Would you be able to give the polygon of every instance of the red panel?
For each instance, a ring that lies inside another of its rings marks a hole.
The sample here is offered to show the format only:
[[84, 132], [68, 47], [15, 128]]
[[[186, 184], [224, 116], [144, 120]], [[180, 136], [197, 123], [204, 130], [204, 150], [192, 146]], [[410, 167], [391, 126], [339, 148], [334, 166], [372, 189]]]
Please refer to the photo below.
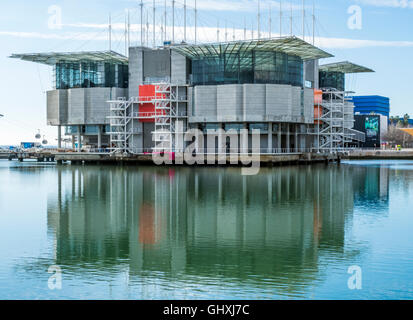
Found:
[[[140, 85], [139, 88], [139, 100], [144, 102], [147, 101], [152, 101], [155, 96], [155, 85]], [[152, 103], [144, 103], [139, 105], [139, 116], [142, 117], [149, 117], [154, 115], [155, 113], [155, 105]], [[141, 119], [138, 121], [143, 122], [155, 122], [155, 119], [151, 118], [153, 119], [147, 118], [149, 119]], [[166, 95], [161, 93], [156, 96], [159, 98], [166, 97], [164, 96]]]
[[[153, 85], [140, 85], [139, 88], [139, 100], [142, 101], [151, 101], [155, 95], [155, 86]], [[152, 103], [145, 103], [139, 105], [139, 116], [141, 117], [145, 117], [152, 116], [155, 112], [155, 105]], [[153, 122], [156, 120], [152, 119], [141, 119], [138, 121], [143, 122]]]
[[[318, 118], [322, 116], [322, 111], [321, 106], [319, 106], [322, 102], [322, 90], [314, 90], [314, 118]], [[321, 121], [317, 120], [315, 120], [314, 123], [317, 124], [321, 124]]]

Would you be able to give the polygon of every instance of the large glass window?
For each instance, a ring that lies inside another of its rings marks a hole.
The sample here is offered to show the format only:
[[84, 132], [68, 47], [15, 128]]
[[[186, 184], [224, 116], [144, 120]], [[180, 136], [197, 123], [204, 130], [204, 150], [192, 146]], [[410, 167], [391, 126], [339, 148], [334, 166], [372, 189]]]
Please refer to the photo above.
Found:
[[341, 72], [322, 71], [321, 70], [319, 74], [320, 88], [334, 88], [340, 91], [344, 91], [345, 89], [345, 74]]
[[300, 57], [272, 51], [238, 51], [234, 53], [227, 53], [217, 56], [204, 57], [192, 60], [192, 79], [193, 85], [237, 84], [256, 83], [289, 84], [295, 86], [302, 86], [303, 80], [303, 62]]
[[97, 62], [60, 62], [56, 64], [55, 72], [56, 80], [56, 89], [82, 88], [101, 87], [111, 87], [128, 88], [128, 65]]

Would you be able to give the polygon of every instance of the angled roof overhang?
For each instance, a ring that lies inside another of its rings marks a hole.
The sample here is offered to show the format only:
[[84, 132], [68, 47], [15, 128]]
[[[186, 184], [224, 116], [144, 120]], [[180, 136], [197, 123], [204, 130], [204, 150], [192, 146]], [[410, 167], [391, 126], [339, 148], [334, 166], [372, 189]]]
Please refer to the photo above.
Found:
[[331, 72], [338, 72], [346, 74], [357, 73], [366, 73], [375, 72], [375, 71], [369, 68], [365, 67], [346, 61], [342, 62], [333, 63], [322, 65], [319, 68], [320, 71]]
[[217, 43], [193, 45], [183, 44], [185, 45], [174, 45], [171, 49], [191, 59], [198, 59], [206, 57], [214, 57], [229, 53], [246, 53], [252, 51], [271, 51], [284, 53], [297, 56], [304, 60], [312, 60], [332, 57], [334, 56], [296, 37], [283, 37], [281, 38], [277, 38], [257, 40], [239, 41]]
[[34, 62], [49, 65], [54, 65], [60, 62], [81, 62], [85, 61], [96, 62], [108, 62], [124, 64], [128, 64], [128, 58], [120, 54], [113, 51], [91, 51], [87, 52], [63, 53], [50, 52], [52, 53], [40, 53], [18, 54], [13, 54], [9, 57], [19, 59], [26, 61]]

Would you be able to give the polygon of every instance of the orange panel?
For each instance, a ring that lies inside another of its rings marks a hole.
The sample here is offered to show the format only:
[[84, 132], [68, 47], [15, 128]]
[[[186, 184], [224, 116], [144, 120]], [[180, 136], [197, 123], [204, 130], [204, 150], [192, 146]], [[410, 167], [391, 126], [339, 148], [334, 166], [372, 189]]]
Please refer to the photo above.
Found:
[[[314, 93], [314, 118], [320, 118], [322, 114], [322, 108], [319, 106], [322, 102], [322, 90], [316, 90], [315, 88]], [[319, 124], [322, 122], [318, 120], [315, 120], [314, 122], [315, 124]]]

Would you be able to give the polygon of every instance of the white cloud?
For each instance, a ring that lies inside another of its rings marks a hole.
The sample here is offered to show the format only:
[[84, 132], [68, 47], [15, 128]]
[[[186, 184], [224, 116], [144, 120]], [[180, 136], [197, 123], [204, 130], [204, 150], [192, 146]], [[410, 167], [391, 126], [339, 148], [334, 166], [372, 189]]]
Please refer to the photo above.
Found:
[[[326, 50], [331, 49], [348, 49], [378, 47], [413, 47], [413, 41], [389, 41], [354, 39], [341, 38], [315, 37], [315, 45]], [[52, 33], [24, 32], [0, 31], [0, 36], [9, 36], [19, 38], [68, 40], [75, 41], [89, 41], [92, 43], [95, 41], [108, 41], [108, 36], [106, 32], [84, 32], [80, 34], [72, 32]], [[217, 42], [217, 29], [210, 27], [198, 27], [198, 42]], [[227, 29], [227, 40], [232, 41], [235, 34], [235, 39], [244, 39], [244, 29]], [[131, 32], [131, 45], [137, 44], [140, 40], [139, 24], [133, 27], [139, 32]], [[118, 39], [118, 43], [124, 41], [124, 34], [121, 29], [113, 32], [113, 39]], [[180, 41], [183, 37], [184, 32], [183, 27], [176, 27], [175, 30], [176, 39]], [[193, 42], [194, 38], [194, 27], [187, 27], [188, 42]], [[150, 24], [149, 29], [149, 33], [144, 32], [144, 38], [148, 38], [150, 46], [153, 40], [152, 27]], [[161, 26], [156, 26], [156, 43], [160, 45], [161, 39]], [[225, 29], [220, 27], [220, 41], [225, 41]], [[247, 29], [247, 39], [252, 39], [252, 31]], [[268, 33], [262, 31], [262, 38], [270, 37]], [[171, 30], [168, 28], [168, 38], [170, 38]], [[257, 34], [255, 29], [253, 38], [257, 38]], [[104, 28], [100, 25], [96, 25], [97, 28]], [[310, 41], [310, 37], [307, 37], [306, 41]], [[279, 34], [272, 34], [273, 37]]]
[[[210, 11], [247, 12], [256, 11], [258, 6], [258, 0], [197, 0], [197, 9], [204, 11]], [[267, 10], [270, 6], [278, 10], [281, 1], [267, 0], [261, 0], [261, 6], [262, 10]], [[293, 9], [294, 10], [302, 10], [302, 5], [300, 4], [284, 1], [282, 1], [282, 7], [286, 10], [290, 10], [291, 4]], [[187, 0], [187, 7], [190, 9], [194, 9], [195, 0]], [[182, 0], [177, 0], [176, 3], [176, 8], [182, 8], [184, 1]], [[152, 1], [144, 0], [144, 6], [152, 8]], [[157, 7], [162, 8], [164, 7], [163, 2], [157, 4]], [[171, 7], [171, 1], [167, 1], [167, 8]], [[139, 4], [140, 1], [132, 0], [127, 2], [133, 2]]]
[[403, 8], [413, 8], [413, 1], [411, 0], [357, 0], [355, 1], [361, 4], [374, 6], [381, 7]]

